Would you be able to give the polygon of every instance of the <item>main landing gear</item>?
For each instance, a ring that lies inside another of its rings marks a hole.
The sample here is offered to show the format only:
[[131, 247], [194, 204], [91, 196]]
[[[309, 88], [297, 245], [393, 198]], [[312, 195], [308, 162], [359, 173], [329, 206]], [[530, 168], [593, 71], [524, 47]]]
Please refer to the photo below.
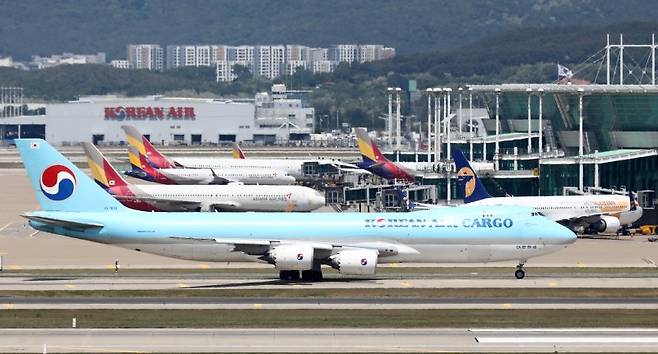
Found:
[[306, 270], [301, 272], [301, 278], [300, 275], [300, 271], [279, 271], [279, 279], [286, 281], [297, 281], [299, 280], [312, 282], [317, 281], [323, 281], [323, 275], [321, 271], [317, 270]]
[[517, 280], [518, 279], [523, 279], [525, 276], [525, 271], [523, 268], [525, 262], [523, 261], [518, 264], [516, 270], [514, 274]]

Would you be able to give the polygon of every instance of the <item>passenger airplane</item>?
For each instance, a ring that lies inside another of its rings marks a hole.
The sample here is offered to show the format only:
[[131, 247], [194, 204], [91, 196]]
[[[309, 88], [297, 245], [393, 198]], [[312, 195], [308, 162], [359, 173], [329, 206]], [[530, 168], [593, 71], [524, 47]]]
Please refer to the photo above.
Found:
[[325, 264], [336, 268], [343, 274], [374, 274], [378, 263], [403, 262], [484, 262], [510, 260], [521, 261], [515, 275], [520, 278], [526, 274], [521, 267], [526, 259], [560, 250], [577, 240], [573, 232], [525, 207], [491, 207], [470, 206], [423, 211], [412, 214], [382, 213], [155, 213], [132, 210], [118, 202], [42, 139], [17, 139], [15, 141], [42, 210], [23, 213], [31, 226], [37, 230], [175, 258], [203, 261], [261, 261], [273, 264], [282, 279], [298, 279], [301, 271], [302, 279], [321, 280], [321, 265]]
[[474, 205], [502, 205], [527, 206], [533, 208], [547, 217], [569, 227], [573, 230], [611, 233], [616, 232], [624, 225], [628, 225], [638, 220], [642, 215], [642, 209], [627, 197], [619, 195], [590, 195], [568, 196], [542, 196], [520, 197], [491, 197], [477, 176], [460, 150], [454, 148], [453, 155], [457, 168], [457, 173], [465, 202]]
[[326, 200], [320, 193], [310, 188], [301, 186], [256, 186], [236, 184], [226, 185], [160, 185], [156, 184], [144, 185], [130, 185], [123, 179], [92, 143], [84, 143], [84, 148], [89, 166], [96, 182], [123, 204], [130, 208], [145, 211], [291, 211], [312, 211], [324, 205]]
[[370, 137], [366, 129], [362, 128], [357, 128], [356, 131], [357, 137], [357, 141], [362, 157], [362, 161], [356, 164], [360, 167], [387, 180], [397, 180], [406, 181], [411, 183], [415, 182], [415, 177], [407, 169], [392, 162], [385, 157], [378, 148], [374, 141]]
[[282, 171], [278, 170], [250, 168], [237, 168], [223, 169], [217, 172], [213, 169], [209, 168], [154, 168], [151, 161], [137, 150], [134, 146], [129, 146], [128, 151], [132, 170], [125, 172], [127, 175], [149, 181], [165, 184], [194, 185], [221, 184], [238, 183], [254, 185], [258, 184], [265, 185], [289, 185], [295, 183], [295, 178]]
[[357, 166], [332, 159], [258, 159], [202, 157], [177, 157], [174, 159], [168, 158], [155, 149], [151, 143], [133, 126], [122, 126], [127, 136], [128, 143], [136, 148], [151, 161], [155, 168], [197, 168], [213, 169], [216, 171], [241, 168], [244, 169], [257, 169], [278, 170], [282, 171], [295, 178], [300, 179], [304, 177], [304, 173], [303, 169], [304, 163], [317, 163], [320, 165], [331, 165], [338, 169], [351, 170], [359, 170]]
[[[420, 171], [424, 169], [428, 169], [427, 162], [394, 162], [387, 159], [380, 151], [374, 139], [371, 138], [365, 128], [356, 128], [357, 142], [362, 158], [361, 162], [357, 163], [358, 166], [371, 172], [385, 179], [390, 180], [396, 179], [411, 182], [415, 181], [415, 175]], [[481, 162], [474, 163], [476, 170], [493, 170], [493, 163]]]

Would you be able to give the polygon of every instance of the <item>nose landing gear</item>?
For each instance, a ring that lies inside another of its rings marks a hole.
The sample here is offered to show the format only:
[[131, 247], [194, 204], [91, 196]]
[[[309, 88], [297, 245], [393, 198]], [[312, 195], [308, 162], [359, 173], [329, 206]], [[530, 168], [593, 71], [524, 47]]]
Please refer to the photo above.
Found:
[[523, 279], [525, 276], [525, 271], [523, 268], [525, 261], [521, 261], [517, 266], [514, 274], [517, 280], [518, 279]]

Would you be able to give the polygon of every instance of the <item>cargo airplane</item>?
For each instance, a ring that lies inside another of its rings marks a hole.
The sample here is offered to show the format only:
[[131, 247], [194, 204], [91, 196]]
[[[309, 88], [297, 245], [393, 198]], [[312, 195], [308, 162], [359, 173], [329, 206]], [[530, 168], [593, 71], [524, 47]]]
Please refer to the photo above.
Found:
[[83, 145], [89, 166], [95, 181], [108, 192], [123, 204], [130, 208], [145, 211], [267, 211], [271, 212], [280, 211], [311, 211], [325, 205], [325, 198], [318, 192], [310, 188], [301, 186], [276, 186], [264, 185], [260, 186], [236, 184], [224, 185], [164, 185], [160, 184], [132, 185], [127, 183], [93, 144], [85, 142]]
[[610, 233], [618, 231], [622, 226], [631, 224], [639, 219], [642, 215], [642, 210], [631, 197], [616, 195], [589, 195], [567, 196], [538, 196], [516, 197], [491, 197], [478, 177], [469, 164], [461, 150], [453, 149], [453, 155], [457, 169], [457, 175], [464, 198], [464, 202], [470, 205], [476, 205], [489, 206], [493, 205], [518, 206], [527, 206], [533, 208], [547, 217], [569, 227], [573, 230]]
[[157, 168], [153, 167], [153, 162], [133, 146], [129, 146], [128, 151], [131, 170], [124, 174], [137, 178], [162, 184], [195, 185], [222, 184], [237, 183], [253, 185], [289, 185], [295, 182], [295, 178], [280, 170], [249, 168], [232, 168], [219, 170], [218, 172], [211, 168], [179, 168], [173, 167]]
[[33, 228], [42, 231], [164, 256], [201, 261], [258, 261], [273, 264], [281, 279], [299, 279], [314, 280], [322, 279], [321, 265], [329, 265], [348, 275], [373, 275], [378, 263], [405, 262], [485, 262], [509, 260], [520, 260], [516, 275], [520, 279], [526, 274], [521, 266], [529, 258], [560, 250], [577, 240], [573, 232], [526, 207], [502, 206], [470, 206], [422, 211], [411, 214], [385, 213], [155, 213], [132, 210], [121, 204], [42, 139], [16, 139], [16, 143], [41, 210], [22, 214]]
[[[384, 156], [373, 138], [371, 138], [365, 128], [356, 128], [356, 133], [357, 143], [363, 160], [356, 165], [387, 180], [398, 180], [410, 182], [415, 182], [415, 176], [422, 170], [428, 170], [428, 166], [427, 162], [395, 162], [391, 161]], [[493, 170], [493, 163], [478, 162], [473, 164], [477, 170]]]
[[235, 145], [230, 158], [204, 157], [182, 157], [170, 158], [165, 156], [161, 153], [133, 126], [122, 126], [123, 129], [127, 136], [128, 143], [136, 148], [151, 161], [153, 167], [172, 169], [178, 168], [193, 169], [211, 169], [214, 171], [227, 171], [231, 169], [265, 169], [269, 171], [273, 170], [280, 171], [296, 179], [300, 179], [304, 177], [303, 167], [305, 163], [316, 163], [320, 165], [330, 165], [337, 169], [342, 170], [357, 171], [360, 169], [355, 165], [350, 164], [334, 159], [246, 159], [240, 149], [240, 155], [236, 155]]

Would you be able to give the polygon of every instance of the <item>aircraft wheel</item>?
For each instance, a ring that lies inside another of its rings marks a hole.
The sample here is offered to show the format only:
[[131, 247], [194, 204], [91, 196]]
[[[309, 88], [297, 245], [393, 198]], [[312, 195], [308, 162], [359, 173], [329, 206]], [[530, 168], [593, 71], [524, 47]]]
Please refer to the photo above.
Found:
[[288, 271], [283, 270], [285, 271], [280, 271], [279, 276], [280, 279], [283, 280], [292, 281], [301, 279], [300, 278], [300, 276], [299, 271], [294, 271], [286, 270]]
[[525, 272], [522, 268], [518, 268], [515, 272], [514, 274], [517, 280], [518, 279], [523, 279], [525, 276]]
[[322, 272], [320, 271], [311, 270], [301, 271], [301, 279], [305, 281], [321, 281], [323, 278]]

